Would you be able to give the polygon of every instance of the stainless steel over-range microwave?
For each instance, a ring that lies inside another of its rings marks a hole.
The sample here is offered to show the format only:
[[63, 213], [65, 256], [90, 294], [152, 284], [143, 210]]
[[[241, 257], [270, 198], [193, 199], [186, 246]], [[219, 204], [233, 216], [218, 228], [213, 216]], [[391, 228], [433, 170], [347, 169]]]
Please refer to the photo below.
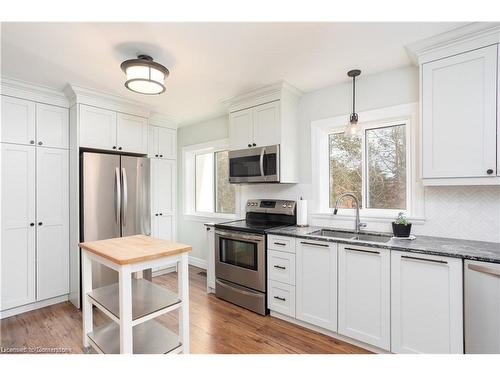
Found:
[[276, 183], [280, 182], [280, 145], [271, 145], [273, 146], [255, 147], [241, 150], [229, 151], [229, 183], [261, 183], [263, 182]]

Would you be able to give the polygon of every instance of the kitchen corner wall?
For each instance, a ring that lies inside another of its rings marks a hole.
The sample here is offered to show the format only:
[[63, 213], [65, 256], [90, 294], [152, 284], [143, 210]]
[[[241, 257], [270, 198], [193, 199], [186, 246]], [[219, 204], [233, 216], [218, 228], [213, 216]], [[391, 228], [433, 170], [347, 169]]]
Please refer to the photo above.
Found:
[[[414, 225], [413, 232], [416, 234], [500, 242], [500, 186], [458, 186], [454, 187], [425, 187], [424, 192], [425, 222]], [[300, 164], [300, 183], [292, 185], [241, 185], [241, 208], [243, 213], [246, 200], [252, 198], [276, 198], [297, 200], [301, 196], [309, 201], [309, 207], [315, 207], [311, 184], [311, 152], [310, 148], [311, 122], [317, 120], [351, 113], [351, 82], [329, 86], [303, 95], [299, 107], [299, 137], [302, 146], [298, 149]], [[407, 67], [370, 75], [362, 75], [357, 83], [357, 108], [358, 112], [404, 104], [418, 101], [418, 67]], [[219, 118], [186, 127], [179, 128], [178, 134], [179, 156], [178, 161], [182, 162], [182, 146], [228, 137], [228, 115]], [[202, 224], [183, 220], [182, 209], [182, 171], [179, 175], [179, 220], [178, 241], [193, 244], [193, 257], [206, 259], [205, 231]], [[349, 228], [353, 226], [353, 220], [347, 219], [331, 218], [310, 218], [310, 224]], [[368, 230], [391, 231], [390, 223], [378, 221], [368, 222]]]

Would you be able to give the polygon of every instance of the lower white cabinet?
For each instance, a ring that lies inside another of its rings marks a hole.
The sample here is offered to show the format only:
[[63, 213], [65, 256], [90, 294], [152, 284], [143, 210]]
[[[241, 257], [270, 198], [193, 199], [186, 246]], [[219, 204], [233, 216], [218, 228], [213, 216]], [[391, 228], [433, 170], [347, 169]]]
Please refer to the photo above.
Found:
[[496, 264], [483, 262], [465, 260], [464, 265], [464, 303], [465, 307], [464, 311], [465, 329], [465, 353], [472, 354], [500, 354], [500, 264]]
[[390, 250], [376, 248], [339, 244], [338, 267], [338, 333], [389, 351], [390, 347], [391, 322], [390, 307]]
[[296, 313], [296, 303], [295, 299], [296, 297], [295, 286], [280, 282], [271, 280], [269, 280], [268, 285], [268, 308], [271, 310], [291, 317], [295, 317]]
[[152, 236], [161, 239], [174, 241], [175, 226], [174, 228], [175, 217], [174, 215], [158, 214], [158, 216], [153, 216], [152, 223]]
[[295, 254], [286, 252], [272, 250], [268, 250], [267, 263], [268, 270], [267, 270], [269, 279], [272, 280], [293, 285], [295, 285]]
[[461, 259], [420, 254], [392, 251], [391, 256], [391, 326], [392, 332], [391, 351], [395, 353], [463, 353], [463, 314], [462, 263]]
[[337, 331], [337, 244], [329, 242], [298, 239], [296, 243], [296, 319], [333, 331]]

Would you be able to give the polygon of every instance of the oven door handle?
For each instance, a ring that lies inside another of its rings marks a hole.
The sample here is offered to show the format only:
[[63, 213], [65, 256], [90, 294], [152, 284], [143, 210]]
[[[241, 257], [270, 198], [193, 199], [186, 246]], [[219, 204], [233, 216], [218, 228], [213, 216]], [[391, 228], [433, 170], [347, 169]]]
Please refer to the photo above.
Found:
[[240, 232], [228, 232], [224, 231], [216, 230], [215, 234], [219, 236], [225, 237], [233, 239], [241, 239], [248, 240], [256, 242], [260, 242], [263, 241], [264, 237], [263, 235], [258, 235], [244, 234]]
[[263, 177], [265, 176], [264, 171], [264, 157], [266, 148], [264, 147], [262, 147], [260, 155], [260, 168], [261, 176]]

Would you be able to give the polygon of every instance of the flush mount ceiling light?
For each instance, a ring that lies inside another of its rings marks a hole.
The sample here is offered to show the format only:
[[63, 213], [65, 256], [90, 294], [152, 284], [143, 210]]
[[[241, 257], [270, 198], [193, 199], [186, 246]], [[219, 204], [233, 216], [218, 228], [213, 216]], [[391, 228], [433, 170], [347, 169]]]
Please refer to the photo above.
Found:
[[355, 78], [361, 74], [361, 70], [355, 69], [356, 70], [351, 70], [346, 74], [353, 79], [353, 101], [352, 103], [353, 107], [349, 123], [346, 128], [345, 135], [349, 137], [359, 137], [361, 134], [361, 129], [358, 123], [358, 115], [355, 111]]
[[161, 64], [153, 61], [153, 58], [147, 55], [138, 55], [137, 59], [132, 59], [124, 61], [121, 65], [121, 69], [125, 72], [127, 79], [125, 83], [125, 87], [134, 92], [149, 95], [155, 95], [163, 93], [165, 91], [164, 80], [169, 74], [169, 70]]

